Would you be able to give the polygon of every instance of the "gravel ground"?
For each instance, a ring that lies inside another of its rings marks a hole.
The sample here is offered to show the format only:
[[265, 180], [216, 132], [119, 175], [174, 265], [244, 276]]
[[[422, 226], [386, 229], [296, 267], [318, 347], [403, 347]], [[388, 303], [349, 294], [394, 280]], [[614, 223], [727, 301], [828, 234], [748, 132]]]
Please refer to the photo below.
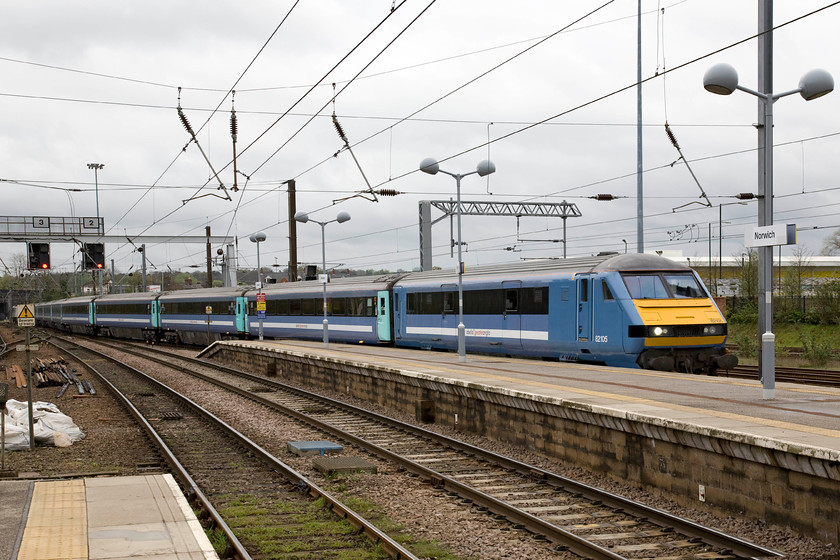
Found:
[[[427, 486], [417, 486], [405, 475], [382, 463], [378, 474], [325, 480], [312, 469], [310, 460], [284, 454], [282, 459], [324, 488], [329, 485], [382, 507], [391, 519], [401, 523], [414, 535], [434, 540], [448, 547], [461, 559], [479, 559], [528, 558], [536, 560], [569, 557], [523, 533], [500, 530], [500, 524], [466, 506], [453, 503], [445, 496]], [[159, 464], [156, 454], [130, 417], [105, 389], [94, 381], [98, 395], [77, 397], [69, 391], [56, 400], [57, 387], [33, 388], [33, 399], [54, 403], [87, 434], [84, 439], [67, 448], [37, 446], [34, 450], [6, 453], [6, 467], [19, 475], [48, 477], [99, 473], [134, 474], [147, 471], [150, 464]], [[595, 473], [558, 464], [527, 451], [441, 427], [424, 425], [439, 432], [636, 500], [783, 552], [792, 560], [840, 560], [840, 554], [836, 547], [798, 536], [788, 529], [711, 510], [687, 510], [662, 497], [617, 482]], [[277, 443], [277, 452], [284, 452], [285, 441], [309, 438], [305, 431], [296, 432], [278, 425], [267, 426], [228, 396], [207, 389], [200, 398], [211, 400], [223, 416], [240, 421], [244, 432], [262, 433]], [[0, 375], [4, 374], [5, 366], [16, 364], [25, 367], [23, 352], [13, 352], [0, 359]], [[11, 385], [9, 389], [9, 399], [26, 400], [26, 390]], [[414, 419], [392, 411], [365, 405], [369, 409], [410, 422]], [[49, 345], [43, 345], [33, 357], [47, 358], [58, 354]], [[13, 334], [6, 325], [0, 325], [0, 334], [9, 343], [23, 337]], [[328, 395], [337, 400], [348, 400], [344, 395]]]

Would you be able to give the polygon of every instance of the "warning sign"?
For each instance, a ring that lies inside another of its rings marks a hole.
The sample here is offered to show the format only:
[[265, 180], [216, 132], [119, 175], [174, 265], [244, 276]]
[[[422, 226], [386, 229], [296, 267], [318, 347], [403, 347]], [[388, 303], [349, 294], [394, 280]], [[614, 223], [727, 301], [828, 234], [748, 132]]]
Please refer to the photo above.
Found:
[[19, 308], [16, 311], [17, 325], [20, 327], [35, 327], [35, 317], [32, 308], [31, 304], [25, 304], [17, 307]]
[[34, 315], [31, 310], [29, 304], [24, 305], [20, 306], [20, 311], [16, 318], [33, 318], [34, 320]]

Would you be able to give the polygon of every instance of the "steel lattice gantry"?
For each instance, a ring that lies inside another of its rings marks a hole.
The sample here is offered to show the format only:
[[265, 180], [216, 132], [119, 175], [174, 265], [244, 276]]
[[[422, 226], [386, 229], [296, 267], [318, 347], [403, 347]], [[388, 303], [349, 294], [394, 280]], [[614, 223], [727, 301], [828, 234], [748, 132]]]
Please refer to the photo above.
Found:
[[[460, 211], [461, 215], [511, 216], [518, 217], [526, 216], [533, 217], [555, 217], [563, 219], [564, 256], [565, 256], [566, 224], [566, 218], [583, 216], [576, 204], [565, 201], [557, 203], [517, 202], [475, 201], [461, 201]], [[432, 269], [432, 239], [431, 226], [447, 217], [455, 216], [459, 211], [457, 201], [449, 200], [439, 200], [435, 201], [419, 201], [420, 248], [420, 267], [423, 271]], [[434, 220], [430, 219], [432, 206], [442, 211], [444, 215]]]

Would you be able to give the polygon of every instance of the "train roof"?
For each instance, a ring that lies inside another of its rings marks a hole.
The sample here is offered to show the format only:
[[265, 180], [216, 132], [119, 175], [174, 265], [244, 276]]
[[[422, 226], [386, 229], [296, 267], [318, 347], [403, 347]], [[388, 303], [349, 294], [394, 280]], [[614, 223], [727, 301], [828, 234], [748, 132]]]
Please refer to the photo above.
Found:
[[[328, 285], [328, 291], [381, 290], [387, 290], [398, 280], [403, 277], [405, 273], [364, 276], [357, 276], [331, 279]], [[323, 290], [321, 282], [314, 280], [309, 281], [287, 282], [264, 285], [263, 292], [270, 296], [273, 293], [308, 293], [314, 290], [319, 292]], [[249, 296], [254, 296], [257, 292], [256, 288], [251, 288], [247, 290]]]
[[654, 254], [632, 253], [621, 254], [610, 257], [593, 267], [593, 271], [605, 271], [609, 270], [626, 271], [666, 271], [679, 270], [683, 271], [690, 270], [689, 266]]
[[[612, 253], [603, 255], [562, 259], [538, 259], [490, 265], [467, 267], [464, 273], [464, 279], [486, 276], [517, 276], [551, 274], [560, 272], [579, 273], [612, 270], [622, 271], [641, 270], [689, 270], [688, 266], [658, 255], [633, 253], [619, 254]], [[430, 271], [414, 272], [407, 275], [401, 282], [426, 281], [451, 278], [458, 274], [452, 269], [440, 269]]]
[[162, 302], [172, 300], [190, 300], [197, 299], [201, 300], [232, 299], [243, 294], [251, 288], [243, 285], [235, 287], [229, 287], [207, 288], [189, 289], [173, 291], [160, 292], [158, 300]]
[[[527, 277], [539, 277], [565, 273], [571, 275], [583, 273], [606, 271], [652, 271], [691, 270], [688, 266], [657, 255], [632, 253], [622, 254], [611, 253], [603, 255], [562, 259], [541, 259], [472, 267], [467, 267], [463, 276], [464, 282], [477, 282], [501, 278], [506, 279], [523, 279]], [[452, 269], [435, 270], [411, 273], [400, 280], [399, 284], [432, 284], [457, 280], [457, 272]]]
[[[560, 259], [549, 259], [527, 260], [510, 263], [467, 267], [463, 276], [464, 280], [480, 279], [500, 276], [512, 278], [527, 276], [537, 276], [561, 273], [589, 272], [613, 255], [606, 256], [601, 256]], [[457, 277], [457, 272], [452, 269], [440, 269], [430, 271], [414, 272], [405, 277], [400, 283], [427, 282], [450, 280]]]
[[105, 296], [98, 296], [94, 299], [96, 303], [104, 302], [105, 303], [111, 302], [120, 303], [138, 302], [147, 303], [152, 301], [158, 297], [159, 293], [153, 292], [131, 292], [133, 293], [116, 294], [112, 294]]
[[84, 304], [89, 303], [97, 296], [91, 295], [85, 296], [79, 296], [46, 302], [39, 303], [35, 305], [65, 305]]

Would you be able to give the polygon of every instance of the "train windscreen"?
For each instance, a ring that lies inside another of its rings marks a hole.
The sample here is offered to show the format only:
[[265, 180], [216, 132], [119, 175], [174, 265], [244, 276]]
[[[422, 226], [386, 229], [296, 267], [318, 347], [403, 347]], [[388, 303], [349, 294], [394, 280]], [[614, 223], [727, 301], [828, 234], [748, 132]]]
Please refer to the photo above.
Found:
[[621, 274], [632, 299], [700, 298], [708, 296], [691, 273], [671, 273], [661, 274], [656, 273], [652, 274]]

